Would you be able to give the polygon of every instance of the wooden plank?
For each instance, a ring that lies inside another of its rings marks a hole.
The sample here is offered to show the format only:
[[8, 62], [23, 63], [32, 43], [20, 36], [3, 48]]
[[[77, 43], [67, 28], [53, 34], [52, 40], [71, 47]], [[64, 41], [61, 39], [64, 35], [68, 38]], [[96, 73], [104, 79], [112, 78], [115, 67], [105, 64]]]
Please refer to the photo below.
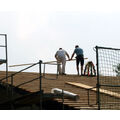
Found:
[[95, 109], [96, 110], [99, 108], [97, 106], [95, 107], [83, 106], [79, 107], [73, 107], [76, 109], [83, 109], [87, 110], [85, 109], [94, 110]]
[[[26, 66], [36, 64], [34, 63], [29, 63], [27, 64], [23, 64], [11, 65], [8, 67], [15, 67], [22, 66]], [[49, 61], [47, 62], [43, 62], [43, 64], [53, 64], [56, 65], [54, 63], [56, 62], [57, 64], [57, 61]], [[71, 60], [65, 60], [68, 61], [73, 61], [77, 59], [73, 59]], [[83, 59], [87, 59], [89, 58], [85, 58]]]
[[[86, 89], [90, 89], [93, 91], [97, 91], [97, 89], [95, 87], [94, 89], [93, 86], [86, 85], [81, 83], [70, 82], [66, 82], [66, 84], [72, 85], [78, 87]], [[120, 94], [118, 93], [107, 90], [103, 89], [100, 88], [100, 93], [106, 94], [117, 98], [120, 98]], [[93, 89], [91, 89], [92, 87]]]

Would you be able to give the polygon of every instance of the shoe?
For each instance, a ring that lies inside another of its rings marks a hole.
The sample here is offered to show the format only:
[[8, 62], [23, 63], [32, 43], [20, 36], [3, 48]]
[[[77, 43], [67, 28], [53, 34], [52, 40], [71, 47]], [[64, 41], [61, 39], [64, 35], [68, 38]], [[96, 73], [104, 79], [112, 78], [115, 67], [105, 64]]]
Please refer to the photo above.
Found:
[[62, 73], [62, 75], [67, 75], [64, 73]]

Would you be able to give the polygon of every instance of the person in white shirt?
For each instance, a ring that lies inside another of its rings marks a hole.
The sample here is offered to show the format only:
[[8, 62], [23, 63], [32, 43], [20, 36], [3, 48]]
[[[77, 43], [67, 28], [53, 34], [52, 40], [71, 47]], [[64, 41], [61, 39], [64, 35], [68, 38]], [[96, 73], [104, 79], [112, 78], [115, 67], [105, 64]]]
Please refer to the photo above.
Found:
[[[68, 59], [70, 59], [69, 55], [66, 51], [61, 48], [58, 48], [60, 49], [56, 52], [55, 57], [57, 61], [58, 65], [58, 70], [59, 74], [66, 75], [65, 70], [66, 61], [66, 57], [67, 55]], [[62, 69], [60, 64], [60, 63], [62, 63]]]

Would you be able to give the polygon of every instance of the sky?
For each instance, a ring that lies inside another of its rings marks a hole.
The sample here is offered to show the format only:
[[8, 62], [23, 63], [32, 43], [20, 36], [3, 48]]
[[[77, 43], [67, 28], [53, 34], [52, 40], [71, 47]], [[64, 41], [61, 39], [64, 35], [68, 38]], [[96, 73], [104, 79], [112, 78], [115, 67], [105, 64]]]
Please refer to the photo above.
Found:
[[[87, 60], [85, 60], [85, 65], [89, 61], [93, 61], [94, 64], [96, 64], [96, 54], [93, 49], [96, 45], [99, 46], [107, 47], [120, 48], [120, 34], [119, 36], [120, 30], [120, 13], [119, 0], [42, 0], [11, 0], [5, 0], [1, 1], [0, 10], [0, 34], [4, 33], [7, 34], [8, 42], [8, 65], [20, 64], [24, 64], [38, 62], [40, 59], [44, 62], [49, 61], [53, 61], [55, 60], [54, 56], [57, 50], [61, 47], [66, 50], [69, 54], [71, 56], [74, 50], [75, 45], [79, 45], [84, 51], [84, 55]], [[76, 66], [75, 61], [71, 61], [66, 63], [66, 73], [71, 74], [76, 74]], [[56, 72], [56, 66], [47, 65], [47, 72]], [[19, 70], [24, 67], [9, 68], [10, 71]], [[1, 47], [1, 59], [3, 56], [4, 51]], [[0, 69], [0, 70], [4, 70], [5, 66], [3, 64]], [[3, 38], [0, 37], [0, 43], [3, 43]], [[37, 71], [32, 69], [29, 71]]]

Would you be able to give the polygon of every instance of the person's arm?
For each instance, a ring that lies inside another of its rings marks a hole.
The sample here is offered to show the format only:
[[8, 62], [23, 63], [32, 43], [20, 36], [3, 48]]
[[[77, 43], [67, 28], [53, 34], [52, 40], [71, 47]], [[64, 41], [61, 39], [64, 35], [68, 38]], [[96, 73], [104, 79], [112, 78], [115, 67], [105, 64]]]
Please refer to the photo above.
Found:
[[56, 53], [55, 55], [56, 60], [57, 58]]
[[57, 51], [55, 55], [56, 61], [57, 59]]
[[75, 53], [73, 51], [73, 53], [71, 57], [71, 61], [72, 59], [73, 58]]
[[68, 57], [68, 60], [70, 60], [69, 54], [66, 52], [66, 56]]

